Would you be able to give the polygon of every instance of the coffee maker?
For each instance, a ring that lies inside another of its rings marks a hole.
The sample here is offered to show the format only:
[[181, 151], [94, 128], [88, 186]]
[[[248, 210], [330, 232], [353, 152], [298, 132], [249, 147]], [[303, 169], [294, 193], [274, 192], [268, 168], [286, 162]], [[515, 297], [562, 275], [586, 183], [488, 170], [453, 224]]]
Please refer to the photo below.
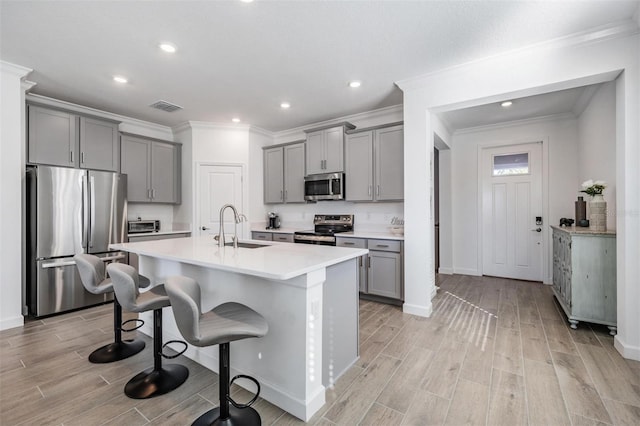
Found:
[[279, 229], [280, 227], [280, 219], [278, 214], [274, 212], [269, 212], [268, 215], [267, 229]]

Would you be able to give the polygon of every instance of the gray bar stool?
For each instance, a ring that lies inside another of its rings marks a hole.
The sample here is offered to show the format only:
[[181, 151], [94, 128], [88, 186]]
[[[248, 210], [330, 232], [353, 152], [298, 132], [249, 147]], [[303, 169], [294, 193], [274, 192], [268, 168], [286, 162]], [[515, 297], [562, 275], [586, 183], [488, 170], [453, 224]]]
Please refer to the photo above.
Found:
[[[129, 329], [122, 329], [125, 324], [139, 320], [134, 319], [122, 322], [122, 310], [117, 298], [114, 297], [113, 306], [113, 316], [114, 342], [99, 348], [92, 352], [89, 356], [89, 361], [93, 363], [108, 363], [125, 359], [138, 353], [143, 350], [145, 346], [145, 342], [141, 340], [122, 340], [122, 331], [132, 331], [140, 327], [140, 326]], [[112, 280], [106, 277], [104, 262], [96, 256], [87, 254], [77, 254], [74, 258], [82, 283], [87, 291], [94, 294], [101, 294], [113, 292]], [[145, 287], [149, 285], [149, 280], [143, 277], [145, 281]], [[141, 286], [144, 284], [141, 279]]]
[[[196, 281], [187, 277], [173, 276], [166, 279], [165, 288], [170, 300], [176, 323], [181, 333], [188, 343], [200, 347], [219, 345], [219, 383], [220, 405], [200, 416], [192, 425], [261, 425], [261, 419], [256, 410], [250, 407], [258, 398], [260, 391], [259, 383], [254, 378], [243, 375], [235, 376], [230, 382], [230, 349], [229, 342], [247, 338], [264, 336], [268, 330], [268, 324], [262, 316], [247, 306], [232, 302], [224, 303], [205, 313], [201, 313], [201, 296], [200, 287]], [[245, 378], [253, 381], [257, 387], [257, 392], [254, 398], [246, 404], [236, 403], [229, 395], [230, 385], [238, 378]]]
[[[143, 293], [139, 292], [139, 280], [137, 272], [134, 268], [128, 265], [114, 263], [107, 266], [107, 270], [112, 279], [115, 293], [122, 306], [129, 311], [138, 313], [153, 310], [154, 316], [154, 329], [153, 333], [154, 347], [154, 366], [147, 369], [134, 376], [125, 386], [125, 393], [128, 397], [138, 399], [150, 398], [170, 392], [184, 383], [190, 374], [185, 366], [178, 364], [172, 364], [162, 365], [162, 358], [173, 359], [185, 352], [187, 346], [185, 342], [177, 341], [170, 341], [162, 345], [162, 308], [170, 306], [170, 301], [163, 285], [158, 285]], [[162, 351], [169, 343], [180, 343], [185, 346], [184, 350], [176, 355], [165, 355]]]

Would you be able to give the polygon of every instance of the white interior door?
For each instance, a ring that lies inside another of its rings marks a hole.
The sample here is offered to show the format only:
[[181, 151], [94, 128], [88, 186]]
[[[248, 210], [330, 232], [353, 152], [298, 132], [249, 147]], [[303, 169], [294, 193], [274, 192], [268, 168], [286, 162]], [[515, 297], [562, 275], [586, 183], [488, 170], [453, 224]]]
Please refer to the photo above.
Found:
[[535, 223], [538, 216], [542, 220], [543, 205], [542, 200], [542, 142], [528, 144], [505, 146], [483, 149], [481, 158], [482, 208], [483, 274], [516, 279], [542, 281], [543, 273], [542, 257], [543, 251], [543, 233], [544, 225]]
[[[197, 199], [198, 223], [198, 228], [200, 235], [215, 235], [219, 233], [219, 216], [220, 208], [226, 204], [233, 204], [239, 213], [243, 212], [242, 165], [198, 165], [198, 195]], [[234, 232], [235, 223], [232, 212], [227, 210], [224, 217], [224, 224], [225, 234], [230, 235]], [[243, 225], [238, 224], [237, 230], [239, 238], [244, 238]]]

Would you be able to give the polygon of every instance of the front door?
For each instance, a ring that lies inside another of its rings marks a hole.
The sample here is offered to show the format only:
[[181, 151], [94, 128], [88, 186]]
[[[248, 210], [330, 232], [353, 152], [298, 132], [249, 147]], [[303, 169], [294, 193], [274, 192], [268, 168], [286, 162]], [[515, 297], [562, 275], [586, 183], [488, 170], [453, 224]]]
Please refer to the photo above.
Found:
[[[242, 169], [242, 165], [198, 165], [198, 196], [197, 200], [198, 228], [200, 235], [217, 235], [219, 231], [219, 216], [220, 208], [226, 204], [233, 204], [239, 213], [243, 213]], [[235, 224], [232, 213], [229, 208], [225, 213], [224, 220], [224, 229], [227, 236], [233, 235]], [[237, 230], [239, 238], [243, 238], [243, 225], [238, 223]], [[232, 241], [228, 237], [226, 241]]]
[[483, 274], [516, 279], [542, 281], [543, 225], [535, 223], [542, 218], [542, 142], [496, 147], [482, 149], [481, 166], [480, 170], [482, 186], [482, 208]]

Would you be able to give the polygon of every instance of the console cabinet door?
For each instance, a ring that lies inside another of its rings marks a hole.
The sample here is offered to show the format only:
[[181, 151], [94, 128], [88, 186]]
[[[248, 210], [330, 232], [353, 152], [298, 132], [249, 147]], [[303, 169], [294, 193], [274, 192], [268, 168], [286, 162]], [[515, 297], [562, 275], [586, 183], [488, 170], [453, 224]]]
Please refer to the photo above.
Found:
[[28, 162], [33, 163], [72, 167], [78, 165], [77, 140], [77, 115], [65, 112], [29, 105], [28, 110]]
[[127, 198], [129, 202], [151, 202], [151, 197], [150, 175], [149, 162], [151, 145], [151, 141], [145, 139], [122, 135], [121, 140], [121, 173], [127, 174]]
[[403, 125], [380, 129], [375, 131], [374, 137], [375, 167], [376, 180], [375, 196], [378, 201], [395, 200], [402, 200], [404, 197], [404, 160]]
[[264, 149], [264, 204], [284, 203], [284, 168], [283, 147], [276, 147], [278, 148]]
[[345, 193], [347, 201], [373, 201], [373, 132], [365, 132], [355, 134], [348, 135], [345, 144], [345, 168], [346, 184]]
[[179, 154], [180, 147], [177, 145], [159, 142], [151, 142], [151, 197], [153, 202], [166, 203], [180, 203], [180, 152]]
[[289, 203], [304, 203], [304, 187], [305, 165], [305, 147], [304, 142], [292, 145], [288, 145], [284, 147], [284, 202]]
[[120, 167], [120, 153], [118, 139], [118, 124], [88, 117], [80, 117], [80, 167], [83, 168], [118, 172]]
[[367, 286], [367, 293], [395, 299], [402, 299], [402, 257], [400, 253], [369, 250], [369, 270]]

